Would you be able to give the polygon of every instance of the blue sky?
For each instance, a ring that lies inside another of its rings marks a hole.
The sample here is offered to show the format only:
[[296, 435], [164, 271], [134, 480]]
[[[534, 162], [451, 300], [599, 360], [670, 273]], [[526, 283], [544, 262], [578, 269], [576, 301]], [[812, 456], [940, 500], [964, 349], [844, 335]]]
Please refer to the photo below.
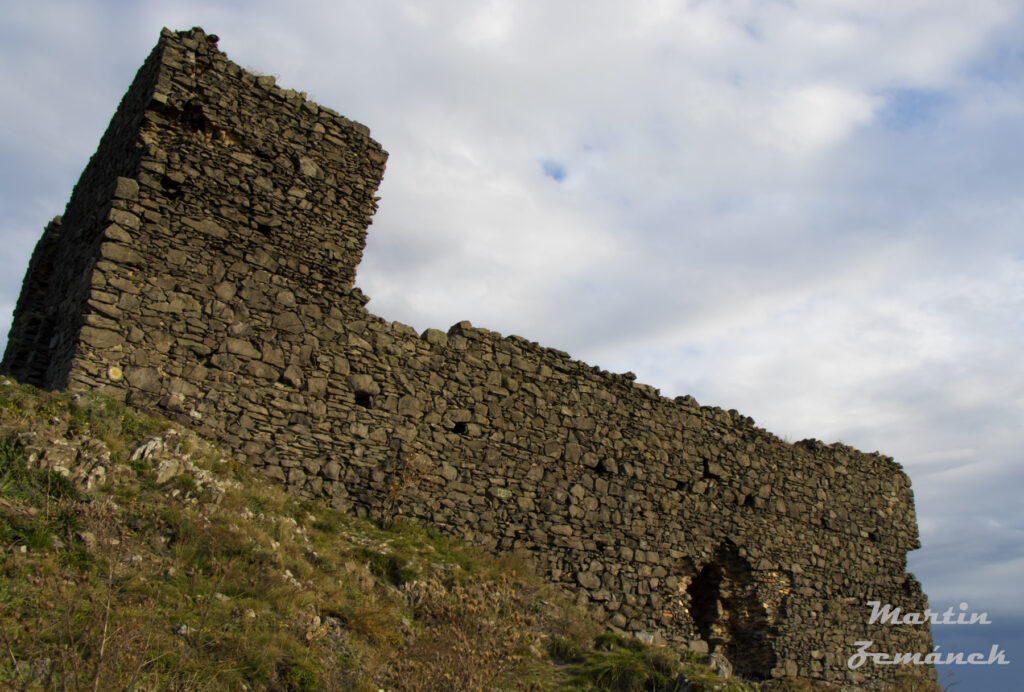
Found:
[[235, 61], [366, 124], [391, 155], [358, 281], [376, 314], [416, 326], [444, 328], [460, 320], [540, 341], [610, 370], [631, 371], [669, 396], [692, 394], [702, 403], [737, 409], [784, 438], [834, 440], [895, 456], [913, 480], [923, 545], [909, 560], [937, 610], [965, 601], [991, 612], [992, 629], [936, 630], [943, 651], [986, 641], [1006, 648], [1011, 670], [960, 670], [957, 691], [1006, 689], [1024, 659], [1024, 534], [1019, 496], [1024, 487], [1024, 155], [1024, 8], [1019, 1], [883, 0], [673, 2], [458, 2], [63, 2], [6, 3], [0, 28], [0, 60], [5, 106], [0, 112], [0, 207], [5, 251], [0, 258], [0, 342], [5, 336], [29, 254], [45, 223], [60, 211], [128, 83], [164, 27], [204, 26]]

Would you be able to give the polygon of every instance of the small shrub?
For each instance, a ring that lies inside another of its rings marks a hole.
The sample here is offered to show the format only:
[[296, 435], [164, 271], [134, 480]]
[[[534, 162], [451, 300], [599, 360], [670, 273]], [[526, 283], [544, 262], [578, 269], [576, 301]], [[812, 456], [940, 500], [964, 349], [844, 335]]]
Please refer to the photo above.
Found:
[[566, 637], [554, 637], [548, 640], [546, 647], [549, 655], [554, 661], [561, 663], [578, 663], [584, 660], [580, 646], [575, 642]]
[[23, 445], [16, 435], [6, 435], [0, 439], [0, 494], [34, 503], [41, 498], [64, 499], [75, 501], [81, 500], [80, 494], [72, 481], [53, 471], [29, 468], [27, 455]]
[[599, 690], [619, 692], [638, 692], [642, 690], [675, 690], [682, 684], [681, 671], [676, 654], [666, 649], [650, 647], [639, 640], [612, 632], [606, 632], [595, 637], [594, 649], [584, 654], [582, 662], [573, 668], [577, 683], [588, 684]]
[[186, 494], [193, 493], [197, 490], [197, 483], [195, 479], [191, 474], [183, 473], [173, 477], [168, 485]]
[[644, 643], [633, 637], [625, 637], [614, 632], [607, 631], [594, 638], [594, 648], [601, 651], [612, 651], [617, 648], [621, 648], [634, 651], [642, 651], [647, 647]]
[[388, 581], [391, 585], [398, 586], [413, 581], [417, 575], [417, 571], [408, 565], [408, 560], [401, 556], [393, 554], [384, 554], [365, 548], [360, 551], [363, 558], [367, 560], [368, 567], [373, 574]]
[[401, 643], [401, 636], [397, 614], [385, 604], [363, 604], [352, 609], [344, 615], [349, 627], [355, 632], [363, 636], [372, 643], [376, 644], [393, 646]]
[[149, 463], [140, 457], [141, 458], [130, 459], [126, 462], [127, 466], [140, 475], [146, 472], [150, 469]]
[[317, 671], [306, 661], [296, 658], [287, 658], [278, 664], [277, 671], [280, 682], [289, 690], [301, 691], [322, 689]]
[[638, 691], [643, 689], [649, 677], [649, 672], [643, 659], [634, 652], [626, 649], [619, 649], [605, 654], [589, 656], [581, 671], [585, 677], [590, 678], [599, 689], [621, 692], [631, 692]]
[[709, 660], [709, 655], [687, 650], [688, 651], [683, 652], [682, 657], [684, 663], [706, 665]]

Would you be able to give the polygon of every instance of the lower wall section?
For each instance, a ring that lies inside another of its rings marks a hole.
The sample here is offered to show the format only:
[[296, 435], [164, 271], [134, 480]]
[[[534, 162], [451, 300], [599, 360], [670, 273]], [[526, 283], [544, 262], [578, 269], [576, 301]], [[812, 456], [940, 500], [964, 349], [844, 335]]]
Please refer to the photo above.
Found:
[[[699, 406], [690, 398], [664, 399], [652, 388], [570, 359], [567, 354], [461, 323], [445, 333], [385, 322], [366, 312], [359, 291], [320, 295], [236, 263], [220, 281], [233, 283], [231, 310], [247, 314], [245, 336], [232, 336], [231, 326], [178, 337], [175, 325], [199, 325], [202, 313], [220, 310], [214, 286], [193, 288], [165, 337], [154, 328], [126, 353], [83, 348], [72, 374], [72, 386], [93, 387], [178, 417], [220, 440], [297, 493], [378, 518], [411, 517], [493, 549], [526, 553], [550, 579], [575, 592], [578, 603], [611, 626], [688, 646], [722, 651], [750, 678], [792, 675], [857, 682], [865, 676], [844, 666], [857, 640], [873, 639], [881, 651], [930, 651], [928, 629], [889, 627], [869, 632], [867, 601], [878, 600], [915, 612], [927, 606], [918, 584], [905, 573], [905, 551], [918, 546], [910, 482], [891, 459], [813, 440], [788, 445], [735, 412]], [[295, 301], [285, 324], [266, 298], [284, 292]], [[124, 366], [112, 378], [111, 356]], [[197, 363], [195, 341], [207, 352]]]

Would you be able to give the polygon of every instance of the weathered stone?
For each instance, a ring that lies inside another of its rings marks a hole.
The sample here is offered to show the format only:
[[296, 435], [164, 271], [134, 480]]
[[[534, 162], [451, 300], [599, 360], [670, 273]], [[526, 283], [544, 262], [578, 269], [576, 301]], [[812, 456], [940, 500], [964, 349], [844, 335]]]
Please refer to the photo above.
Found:
[[253, 359], [257, 359], [261, 357], [261, 351], [254, 346], [248, 340], [235, 338], [227, 338], [224, 344], [226, 351], [230, 353]]
[[119, 176], [116, 180], [116, 185], [114, 193], [115, 198], [130, 200], [137, 200], [139, 197], [139, 185], [137, 181], [133, 179]]
[[464, 423], [470, 421], [472, 418], [472, 412], [467, 409], [452, 409], [448, 411], [448, 415], [454, 423]]
[[115, 223], [111, 223], [104, 230], [104, 238], [120, 243], [132, 243], [132, 236], [123, 228]]
[[281, 372], [272, 365], [269, 365], [261, 360], [250, 360], [245, 367], [245, 372], [252, 376], [266, 380], [275, 380], [281, 377]]
[[156, 369], [148, 367], [140, 367], [130, 366], [124, 369], [124, 377], [131, 387], [150, 393], [157, 393], [161, 391], [161, 377]]
[[303, 380], [302, 369], [293, 364], [286, 367], [281, 378], [296, 388], [301, 387]]
[[209, 218], [198, 220], [185, 217], [181, 219], [182, 223], [194, 230], [200, 233], [216, 238], [224, 239], [228, 237], [228, 231], [222, 227], [216, 222]]
[[[401, 516], [439, 526], [491, 548], [529, 550], [544, 573], [610, 625], [657, 642], [662, 635], [678, 646], [708, 636], [719, 652], [734, 652], [735, 674], [756, 678], [801, 674], [845, 684], [852, 680], [843, 649], [852, 641], [871, 639], [878, 651], [929, 651], [929, 632], [907, 625], [868, 629], [865, 593], [912, 613], [927, 606], [919, 585], [905, 575], [906, 552], [919, 545], [909, 481], [892, 459], [815, 441], [787, 445], [736, 412], [701, 406], [689, 396], [668, 400], [647, 384], [572, 360], [567, 353], [460, 322], [448, 331], [414, 329], [367, 313], [367, 297], [353, 285], [386, 156], [365, 128], [233, 67], [200, 30], [161, 34], [162, 48], [138, 75], [75, 192], [66, 217], [50, 222], [35, 250], [12, 323], [2, 370], [47, 388], [91, 388], [193, 421], [232, 453], [243, 455], [293, 492], [370, 516], [390, 501]], [[891, 682], [896, 671], [874, 665], [869, 676]], [[134, 180], [113, 174], [139, 171]]]
[[448, 339], [447, 335], [442, 331], [435, 329], [428, 329], [423, 332], [422, 337], [427, 343], [442, 347], [447, 345]]
[[299, 174], [303, 176], [317, 178], [322, 176], [322, 173], [315, 161], [308, 157], [303, 156], [298, 158], [297, 169]]
[[216, 296], [221, 300], [227, 302], [231, 300], [237, 293], [237, 288], [235, 284], [231, 282], [219, 282], [213, 289]]
[[581, 571], [576, 574], [578, 583], [584, 588], [590, 590], [600, 589], [601, 583], [600, 577], [594, 573]]
[[124, 244], [116, 242], [103, 242], [100, 247], [100, 256], [104, 259], [121, 264], [136, 265], [140, 265], [144, 263], [144, 259], [141, 254]]
[[285, 312], [275, 315], [272, 321], [272, 326], [283, 331], [294, 334], [300, 334], [306, 330], [300, 318], [294, 312]]
[[141, 225], [141, 221], [135, 214], [119, 209], [111, 209], [108, 216], [109, 220], [121, 227], [125, 229], [137, 231]]
[[105, 349], [121, 347], [124, 343], [124, 338], [122, 334], [110, 330], [102, 329], [90, 326], [83, 326], [80, 333], [80, 336], [83, 342], [95, 348]]
[[398, 413], [401, 415], [417, 418], [422, 415], [422, 406], [418, 398], [410, 395], [405, 395], [400, 398], [398, 402]]
[[357, 393], [362, 393], [372, 395], [380, 394], [380, 387], [374, 381], [371, 375], [363, 374], [352, 374], [347, 377], [350, 388]]
[[328, 382], [327, 378], [319, 377], [310, 377], [306, 383], [306, 391], [310, 396], [317, 397], [322, 397], [326, 394]]
[[268, 342], [264, 342], [261, 352], [262, 358], [265, 363], [279, 367], [283, 369], [285, 366], [283, 350]]

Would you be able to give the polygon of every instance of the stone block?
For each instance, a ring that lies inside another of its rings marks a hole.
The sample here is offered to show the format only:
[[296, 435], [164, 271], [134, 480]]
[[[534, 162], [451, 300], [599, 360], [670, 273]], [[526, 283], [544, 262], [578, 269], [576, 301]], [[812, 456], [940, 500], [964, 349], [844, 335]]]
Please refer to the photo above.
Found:
[[101, 244], [100, 249], [100, 255], [102, 258], [118, 264], [137, 265], [143, 264], [145, 260], [141, 254], [122, 243], [109, 241]]
[[371, 375], [365, 374], [350, 374], [347, 379], [349, 386], [354, 392], [362, 394], [376, 395], [380, 393], [380, 388], [376, 383]]
[[601, 586], [601, 581], [599, 576], [591, 572], [585, 571], [581, 571], [576, 573], [577, 582], [585, 589], [593, 591], [598, 590]]
[[119, 176], [116, 180], [116, 185], [114, 193], [115, 198], [127, 200], [137, 200], [139, 197], [139, 185], [137, 181], [133, 179]]
[[261, 351], [255, 347], [252, 343], [245, 339], [231, 338], [227, 338], [224, 343], [225, 350], [229, 353], [242, 356], [246, 358], [257, 359], [261, 357]]
[[129, 366], [124, 369], [124, 377], [132, 388], [149, 393], [160, 393], [162, 386], [162, 379], [159, 373], [156, 369], [149, 367], [143, 367]]
[[221, 226], [215, 221], [209, 218], [201, 219], [196, 219], [185, 217], [180, 220], [185, 226], [201, 234], [220, 239], [224, 239], [228, 238], [228, 231]]
[[397, 410], [400, 415], [414, 418], [418, 418], [422, 416], [422, 405], [420, 401], [417, 397], [410, 395], [405, 395], [399, 398]]
[[83, 342], [94, 348], [105, 349], [120, 348], [124, 343], [124, 338], [122, 334], [111, 330], [99, 328], [87, 325], [82, 327], [80, 335]]

